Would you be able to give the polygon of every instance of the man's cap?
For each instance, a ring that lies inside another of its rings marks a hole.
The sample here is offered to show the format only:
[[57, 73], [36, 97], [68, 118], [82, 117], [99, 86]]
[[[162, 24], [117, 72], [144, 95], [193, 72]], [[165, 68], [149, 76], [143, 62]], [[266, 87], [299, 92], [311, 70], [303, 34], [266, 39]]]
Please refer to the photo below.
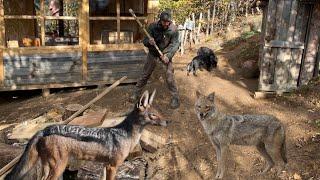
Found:
[[160, 15], [160, 20], [163, 21], [171, 21], [171, 14], [167, 11], [163, 11]]

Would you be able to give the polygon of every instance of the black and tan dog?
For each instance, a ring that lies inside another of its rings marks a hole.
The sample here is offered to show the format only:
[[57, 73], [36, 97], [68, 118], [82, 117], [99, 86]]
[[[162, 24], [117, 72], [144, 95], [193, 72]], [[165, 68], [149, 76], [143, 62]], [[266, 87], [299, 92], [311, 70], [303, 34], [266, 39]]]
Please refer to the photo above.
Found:
[[70, 158], [95, 161], [105, 163], [107, 170], [107, 179], [114, 179], [115, 177], [117, 168], [121, 165], [128, 155], [131, 150], [138, 144], [141, 136], [141, 132], [147, 124], [166, 126], [168, 121], [162, 119], [162, 117], [151, 105], [155, 95], [155, 90], [150, 97], [148, 91], [145, 91], [133, 111], [127, 116], [123, 122], [116, 126], [111, 128], [88, 128], [79, 126], [65, 125], [54, 125], [48, 127], [34, 135], [27, 145], [25, 150], [22, 156], [11, 172], [4, 178], [8, 180], [31, 179], [27, 177], [39, 160], [42, 167], [42, 179], [56, 180], [61, 176], [65, 169]]
[[193, 76], [194, 74], [196, 77], [196, 72], [198, 69], [203, 70], [201, 69], [205, 69], [210, 72], [211, 71], [215, 68], [217, 67], [217, 58], [213, 51], [209, 48], [205, 47], [200, 47], [197, 52], [197, 56], [193, 58], [191, 62], [187, 65], [187, 74], [188, 76], [190, 72], [193, 72]]

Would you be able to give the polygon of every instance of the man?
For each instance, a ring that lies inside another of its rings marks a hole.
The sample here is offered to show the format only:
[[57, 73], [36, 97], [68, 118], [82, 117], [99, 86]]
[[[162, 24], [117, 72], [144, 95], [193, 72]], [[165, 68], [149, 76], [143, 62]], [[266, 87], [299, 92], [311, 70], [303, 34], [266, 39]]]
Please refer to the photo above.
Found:
[[[172, 96], [171, 100], [170, 105], [173, 109], [180, 107], [180, 102], [178, 94], [178, 91], [174, 77], [174, 70], [172, 62], [172, 59], [179, 47], [179, 34], [176, 26], [171, 22], [171, 16], [169, 12], [164, 11], [160, 15], [160, 20], [157, 21], [149, 25], [148, 31], [152, 38], [150, 40], [147, 36], [143, 41], [143, 44], [149, 49], [149, 53], [148, 53], [146, 62], [144, 66], [142, 75], [136, 85], [136, 90], [134, 94], [130, 99], [132, 102], [137, 100], [141, 93], [143, 88], [146, 84], [156, 66], [158, 60], [162, 62], [165, 71], [168, 88]], [[163, 53], [163, 56], [160, 55], [154, 46], [156, 44]]]

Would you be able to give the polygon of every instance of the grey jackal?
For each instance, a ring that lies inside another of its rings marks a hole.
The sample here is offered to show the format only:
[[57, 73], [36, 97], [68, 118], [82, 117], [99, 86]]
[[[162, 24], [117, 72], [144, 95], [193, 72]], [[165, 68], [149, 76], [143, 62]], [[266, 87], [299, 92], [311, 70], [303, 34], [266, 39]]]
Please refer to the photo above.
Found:
[[269, 171], [274, 165], [278, 161], [282, 167], [287, 162], [285, 144], [285, 129], [281, 122], [272, 116], [266, 115], [226, 115], [218, 111], [214, 103], [214, 92], [206, 96], [196, 91], [197, 99], [195, 105], [195, 110], [196, 114], [215, 149], [218, 163], [218, 170], [216, 176], [217, 180], [224, 176], [225, 168], [225, 162], [228, 151], [228, 146], [232, 144], [237, 145], [251, 145], [256, 146], [258, 150], [267, 162], [268, 164], [263, 173]]

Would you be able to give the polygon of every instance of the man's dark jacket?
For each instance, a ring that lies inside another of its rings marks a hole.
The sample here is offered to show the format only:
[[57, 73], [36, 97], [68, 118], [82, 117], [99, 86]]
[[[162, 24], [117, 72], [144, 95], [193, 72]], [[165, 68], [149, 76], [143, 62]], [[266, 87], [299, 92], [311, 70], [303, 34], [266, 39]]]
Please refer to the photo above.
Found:
[[[160, 23], [160, 21], [156, 21], [156, 22], [150, 24], [147, 30], [151, 36], [152, 37], [153, 37], [160, 50], [171, 60], [174, 55], [179, 48], [179, 34], [177, 28], [174, 24], [171, 23], [168, 29], [166, 30], [163, 29]], [[144, 37], [143, 44], [147, 47], [148, 47], [150, 53], [155, 56], [160, 56], [155, 47], [150, 44], [149, 41], [148, 37]]]

